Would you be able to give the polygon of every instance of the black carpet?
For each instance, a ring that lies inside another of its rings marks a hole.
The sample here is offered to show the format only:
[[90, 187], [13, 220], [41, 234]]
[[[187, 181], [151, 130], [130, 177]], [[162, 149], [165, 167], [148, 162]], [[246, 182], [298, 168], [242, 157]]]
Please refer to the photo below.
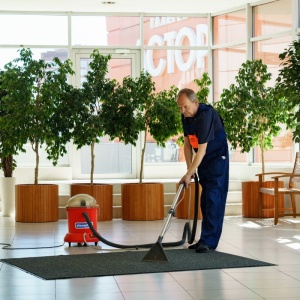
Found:
[[187, 249], [167, 250], [164, 252], [169, 260], [165, 262], [150, 262], [142, 261], [147, 251], [132, 251], [108, 253], [52, 256], [4, 259], [0, 261], [18, 268], [26, 272], [46, 280], [91, 277], [108, 276], [147, 273], [173, 272], [178, 271], [215, 269], [254, 267], [269, 266], [274, 266], [274, 264], [216, 251], [211, 253], [199, 254]]

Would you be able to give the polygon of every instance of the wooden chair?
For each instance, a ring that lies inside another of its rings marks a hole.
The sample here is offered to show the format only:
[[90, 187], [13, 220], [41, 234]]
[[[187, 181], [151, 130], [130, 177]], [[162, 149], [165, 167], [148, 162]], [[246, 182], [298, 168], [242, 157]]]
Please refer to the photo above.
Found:
[[[262, 216], [263, 211], [274, 211], [274, 225], [277, 225], [278, 222], [279, 212], [283, 212], [283, 216], [285, 211], [292, 211], [293, 218], [296, 218], [296, 210], [295, 195], [300, 193], [300, 189], [294, 187], [294, 182], [300, 182], [300, 152], [297, 152], [295, 158], [294, 167], [292, 173], [285, 173], [273, 172], [256, 174], [256, 176], [259, 176], [259, 215]], [[263, 194], [274, 195], [274, 208], [263, 208], [262, 202]], [[292, 206], [288, 207], [279, 208], [278, 201], [280, 195], [290, 195], [291, 205]], [[262, 186], [263, 180], [265, 175], [276, 175], [271, 177], [274, 181], [274, 188], [267, 188]], [[279, 188], [279, 180], [287, 177], [289, 177], [289, 182], [287, 187]]]

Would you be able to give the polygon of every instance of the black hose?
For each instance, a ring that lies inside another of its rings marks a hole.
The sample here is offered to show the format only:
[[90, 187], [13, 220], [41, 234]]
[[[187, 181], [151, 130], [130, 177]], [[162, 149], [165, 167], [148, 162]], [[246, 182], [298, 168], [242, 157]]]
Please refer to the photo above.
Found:
[[[198, 215], [199, 207], [199, 184], [197, 175], [196, 173], [194, 177], [195, 183], [195, 201], [194, 216], [192, 230], [191, 230], [189, 222], [185, 223], [183, 232], [181, 240], [176, 242], [161, 243], [163, 247], [174, 247], [182, 245], [188, 240], [188, 243], [191, 244], [194, 242], [197, 226]], [[131, 248], [139, 249], [140, 248], [150, 248], [154, 245], [153, 243], [149, 244], [127, 245], [117, 244], [109, 241], [102, 237], [95, 229], [86, 212], [83, 212], [82, 214], [87, 222], [88, 225], [94, 236], [100, 241], [109, 246], [122, 249]]]
[[199, 182], [197, 174], [195, 173], [194, 177], [195, 185], [195, 190], [194, 213], [193, 224], [192, 229], [190, 237], [189, 235], [188, 243], [191, 244], [194, 242], [195, 238], [195, 233], [196, 235], [198, 217], [199, 207]]

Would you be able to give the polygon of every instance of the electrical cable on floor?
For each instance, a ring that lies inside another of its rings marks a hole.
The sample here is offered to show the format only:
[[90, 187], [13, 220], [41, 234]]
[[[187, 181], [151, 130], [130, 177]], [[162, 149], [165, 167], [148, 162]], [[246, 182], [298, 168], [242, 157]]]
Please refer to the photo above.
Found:
[[12, 244], [0, 243], [0, 245], [4, 245], [5, 246], [1, 248], [7, 250], [27, 250], [44, 249], [48, 249], [62, 247], [65, 243], [64, 241], [64, 243], [60, 245], [50, 246], [38, 247], [22, 248], [24, 247], [20, 248], [12, 248], [11, 245]]

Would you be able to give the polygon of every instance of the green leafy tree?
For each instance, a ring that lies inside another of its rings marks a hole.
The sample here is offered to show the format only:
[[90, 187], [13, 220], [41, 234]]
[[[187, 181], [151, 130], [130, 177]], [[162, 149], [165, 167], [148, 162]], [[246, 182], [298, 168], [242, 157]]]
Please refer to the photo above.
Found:
[[5, 65], [3, 70], [0, 71], [0, 144], [1, 166], [5, 177], [13, 177], [13, 172], [16, 166], [16, 163], [13, 157], [20, 152], [25, 152], [23, 145], [27, 142], [26, 125], [27, 121], [26, 114], [28, 106], [26, 100], [29, 95], [28, 86], [28, 82], [24, 75], [22, 66], [17, 65], [13, 67], [13, 63], [11, 62]]
[[93, 184], [95, 158], [94, 149], [96, 144], [100, 142], [100, 138], [105, 135], [105, 125], [110, 126], [108, 122], [103, 122], [102, 110], [103, 102], [111, 103], [114, 95], [114, 91], [117, 81], [107, 78], [108, 70], [108, 63], [111, 58], [111, 55], [103, 56], [96, 48], [91, 55], [91, 62], [88, 64], [90, 69], [87, 74], [81, 88], [77, 92], [78, 99], [74, 114], [75, 118], [74, 120], [75, 128], [72, 135], [74, 144], [77, 145], [77, 150], [85, 146], [90, 146], [91, 154], [90, 182]]
[[289, 115], [287, 122], [287, 127], [293, 129], [293, 138], [295, 142], [300, 142], [300, 111], [299, 107], [300, 91], [300, 40], [296, 40], [291, 43], [291, 45], [280, 54], [279, 57], [282, 62], [280, 66], [279, 74], [276, 80], [277, 82], [277, 86], [276, 90], [281, 97], [285, 97], [287, 102], [288, 107]]
[[[17, 134], [20, 139], [19, 150], [22, 148], [21, 145], [25, 140], [30, 142], [36, 158], [35, 165], [34, 184], [38, 184], [39, 159], [39, 150], [44, 144], [49, 158], [56, 165], [59, 157], [66, 153], [66, 145], [70, 138], [73, 124], [71, 119], [67, 119], [71, 109], [66, 105], [66, 99], [72, 97], [72, 87], [67, 83], [68, 75], [73, 74], [72, 65], [70, 59], [62, 63], [58, 58], [54, 58], [52, 62], [47, 62], [42, 59], [34, 60], [32, 50], [23, 48], [19, 51], [19, 57], [6, 65], [6, 74], [8, 89], [9, 92], [6, 99], [7, 111], [11, 112], [11, 118], [7, 119], [5, 127], [10, 126]], [[18, 87], [14, 92], [13, 87]]]
[[236, 77], [236, 83], [230, 85], [228, 89], [224, 89], [220, 97], [220, 101], [216, 103], [216, 109], [222, 117], [224, 121], [228, 139], [233, 149], [240, 147], [242, 153], [250, 151], [253, 147], [258, 146], [261, 150], [262, 172], [265, 172], [264, 157], [264, 150], [273, 148], [272, 141], [273, 137], [278, 136], [281, 130], [281, 125], [286, 123], [288, 116], [287, 104], [285, 98], [281, 97], [275, 92], [275, 88], [266, 86], [271, 77], [271, 73], [268, 72], [267, 67], [261, 60], [247, 60], [240, 68]]
[[200, 103], [203, 103], [208, 104], [208, 96], [210, 91], [209, 86], [210, 86], [212, 82], [207, 72], [203, 73], [201, 78], [199, 79], [195, 79], [194, 81], [197, 85], [199, 88], [199, 89], [196, 93], [197, 98]]
[[[13, 172], [16, 166], [15, 159], [14, 161], [13, 155], [18, 153], [18, 147], [20, 143], [15, 134], [10, 126], [6, 126], [7, 120], [11, 117], [11, 113], [6, 104], [6, 98], [8, 94], [8, 90], [4, 87], [5, 83], [3, 82], [4, 78], [4, 73], [2, 70], [0, 73], [0, 134], [0, 154], [1, 158], [0, 165], [4, 175], [4, 177], [13, 177]], [[20, 147], [22, 148], [23, 144], [21, 143]]]
[[150, 74], [146, 71], [142, 71], [139, 77], [135, 78], [129, 77], [124, 77], [122, 82], [117, 85], [113, 102], [104, 101], [103, 106], [103, 119], [105, 123], [106, 133], [113, 139], [118, 138], [122, 141], [135, 145], [141, 132], [143, 133], [143, 145], [141, 157], [141, 166], [139, 178], [139, 182], [142, 183], [142, 179], [147, 136], [150, 133], [159, 146], [165, 146], [165, 142], [171, 137], [181, 132], [181, 120], [176, 101], [176, 97], [178, 90], [174, 85], [168, 90], [164, 90], [155, 94], [155, 85]]

